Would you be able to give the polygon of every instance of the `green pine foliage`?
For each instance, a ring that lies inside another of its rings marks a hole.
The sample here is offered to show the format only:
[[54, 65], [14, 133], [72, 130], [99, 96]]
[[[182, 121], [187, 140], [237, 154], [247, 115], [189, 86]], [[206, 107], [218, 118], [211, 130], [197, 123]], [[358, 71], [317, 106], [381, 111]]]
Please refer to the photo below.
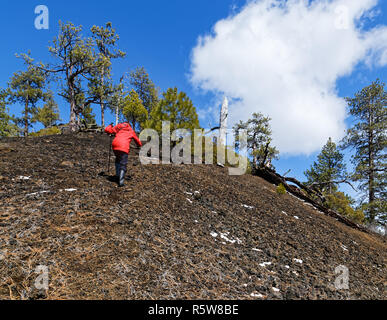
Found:
[[133, 129], [136, 130], [141, 131], [141, 128], [143, 128], [145, 123], [148, 118], [148, 113], [146, 109], [143, 105], [137, 93], [132, 89], [130, 93], [124, 98], [123, 107], [122, 113], [126, 121], [130, 123]]
[[154, 129], [161, 133], [162, 131], [162, 121], [168, 121], [171, 123], [171, 132], [172, 132], [178, 129], [186, 129], [191, 132], [195, 129], [200, 129], [198, 115], [192, 102], [185, 92], [178, 92], [178, 88], [170, 88], [165, 92], [163, 94], [163, 99], [153, 108], [149, 119], [146, 123], [146, 127]]
[[123, 79], [124, 81], [124, 75], [120, 80], [119, 84], [115, 85], [114, 88], [113, 92], [108, 98], [107, 103], [108, 101], [107, 106], [112, 112], [115, 116], [116, 122], [117, 125], [119, 121], [119, 120], [123, 115], [123, 111], [125, 99], [124, 84]]
[[24, 107], [23, 111], [23, 115], [19, 122], [24, 126], [24, 137], [28, 136], [30, 125], [35, 122], [34, 117], [37, 112], [37, 102], [46, 100], [47, 94], [44, 90], [46, 83], [46, 76], [42, 70], [32, 65], [28, 65], [27, 70], [18, 72], [14, 74], [9, 83], [10, 101], [13, 103], [19, 103]]
[[326, 206], [331, 209], [348, 218], [357, 223], [365, 223], [365, 217], [364, 213], [362, 209], [353, 209], [354, 204], [354, 200], [347, 195], [342, 192], [334, 192], [326, 195]]
[[153, 82], [150, 78], [149, 75], [144, 67], [137, 67], [134, 71], [130, 72], [129, 79], [130, 84], [136, 92], [141, 100], [143, 105], [147, 111], [149, 117], [153, 109], [153, 108], [157, 106], [158, 102], [158, 91], [155, 86]]
[[105, 104], [109, 103], [109, 96], [115, 91], [111, 80], [112, 64], [112, 59], [123, 58], [127, 54], [117, 48], [117, 44], [119, 37], [112, 25], [112, 23], [108, 22], [105, 27], [93, 26], [91, 29], [93, 39], [97, 48], [99, 55], [97, 59], [99, 60], [98, 67], [93, 70], [92, 74], [93, 76], [89, 84], [89, 88], [92, 93], [90, 94], [95, 96], [97, 101], [100, 105], [101, 109], [101, 125], [105, 127]]
[[[96, 44], [95, 40], [91, 37], [84, 37], [82, 34], [82, 26], [76, 26], [70, 22], [66, 24], [59, 21], [59, 35], [54, 39], [49, 47], [49, 52], [53, 57], [56, 63], [50, 64], [46, 64], [40, 63], [34, 67], [53, 76], [59, 81], [59, 85], [61, 89], [58, 94], [70, 103], [70, 120], [69, 125], [72, 131], [79, 130], [81, 114], [85, 113], [84, 109], [97, 102], [98, 97], [93, 89], [93, 80], [97, 72], [108, 64], [106, 60], [102, 58], [95, 48]], [[24, 53], [22, 56], [30, 66], [34, 65], [33, 59]]]
[[9, 115], [9, 109], [7, 108], [8, 100], [8, 95], [9, 93], [5, 90], [1, 90], [0, 88], [0, 137], [8, 137], [17, 136], [19, 133], [19, 129], [15, 122], [15, 118], [13, 116]]
[[41, 137], [46, 136], [59, 135], [61, 134], [61, 130], [57, 127], [56, 126], [52, 126], [41, 130], [37, 132], [30, 133], [29, 136], [34, 137]]
[[45, 128], [53, 127], [60, 118], [58, 106], [51, 96], [51, 98], [45, 103], [43, 107], [38, 107], [35, 115], [34, 116], [34, 122], [39, 122], [43, 124]]
[[386, 151], [387, 143], [387, 93], [385, 90], [385, 84], [378, 79], [370, 85], [362, 89], [360, 92], [356, 93], [354, 98], [346, 98], [350, 108], [350, 115], [354, 118], [355, 122], [353, 126], [348, 130], [347, 135], [343, 141], [343, 147], [353, 149], [355, 153], [352, 159], [355, 169], [351, 179], [359, 183], [359, 187], [363, 194], [363, 205], [368, 221], [372, 223], [379, 220], [382, 223], [386, 223], [387, 191], [387, 155]]
[[235, 140], [238, 146], [239, 134], [240, 130], [247, 130], [247, 148], [250, 152], [250, 154], [253, 158], [252, 163], [252, 167], [255, 168], [267, 166], [271, 166], [271, 161], [274, 159], [278, 159], [279, 152], [274, 146], [270, 146], [272, 140], [271, 138], [272, 132], [270, 126], [270, 118], [264, 116], [260, 113], [253, 113], [252, 118], [245, 122], [241, 121], [233, 127], [234, 132]]
[[344, 157], [330, 137], [328, 141], [324, 146], [320, 154], [318, 155], [317, 160], [311, 167], [311, 168], [304, 173], [308, 179], [307, 184], [312, 185], [322, 193], [326, 193], [331, 194], [338, 190], [338, 182], [345, 179], [346, 175], [346, 167], [344, 163]]
[[280, 183], [276, 189], [277, 194], [282, 195], [286, 194], [286, 190], [285, 186], [281, 183], [281, 185]]
[[96, 124], [95, 113], [94, 115], [93, 110], [91, 106], [89, 104], [82, 109], [81, 115], [83, 122], [87, 124], [87, 125], [92, 124]]

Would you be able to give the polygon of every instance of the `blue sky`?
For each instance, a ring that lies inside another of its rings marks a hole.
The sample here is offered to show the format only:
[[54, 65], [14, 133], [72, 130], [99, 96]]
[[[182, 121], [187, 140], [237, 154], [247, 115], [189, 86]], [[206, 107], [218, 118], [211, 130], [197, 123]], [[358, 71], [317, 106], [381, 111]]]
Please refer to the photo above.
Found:
[[[193, 58], [193, 49], [198, 47], [198, 36], [212, 35], [214, 44], [219, 43], [217, 35], [213, 31], [215, 24], [221, 20], [230, 17], [230, 23], [234, 23], [233, 27], [238, 28], [238, 20], [231, 18], [238, 15], [247, 1], [241, 0], [169, 0], [121, 1], [117, 0], [103, 1], [75, 0], [61, 1], [50, 0], [38, 1], [15, 1], [3, 0], [0, 15], [0, 27], [3, 46], [0, 52], [1, 69], [0, 78], [0, 88], [4, 88], [14, 72], [23, 69], [23, 63], [15, 57], [15, 53], [31, 52], [31, 56], [44, 62], [52, 61], [47, 50], [48, 43], [58, 34], [58, 20], [70, 21], [77, 25], [82, 24], [85, 29], [111, 21], [120, 36], [119, 47], [128, 54], [124, 60], [114, 62], [113, 67], [114, 77], [117, 81], [123, 73], [138, 66], [144, 66], [157, 86], [163, 91], [170, 87], [176, 86], [187, 93], [201, 114], [201, 125], [206, 128], [217, 123], [212, 111], [217, 110], [220, 96], [214, 92], [223, 90], [227, 92], [228, 84], [216, 88], [216, 78], [211, 78], [215, 73], [206, 73], [206, 63], [201, 60], [209, 46], [203, 45], [196, 53], [198, 68], [197, 79], [212, 79], [211, 90], [205, 92], [205, 87], [195, 84], [191, 80], [191, 70]], [[345, 76], [341, 75], [334, 79], [335, 86], [332, 90], [338, 98], [352, 95], [378, 77], [386, 81], [387, 71], [386, 66], [378, 65], [367, 66], [364, 61], [357, 62]], [[292, 168], [291, 175], [303, 180], [303, 171], [308, 168], [316, 158], [317, 152], [314, 150], [306, 155], [289, 152], [274, 164], [281, 174]], [[387, 1], [380, 1], [376, 7], [379, 13], [364, 21], [363, 32], [387, 23]], [[35, 15], [34, 8], [42, 3], [50, 9], [50, 30], [36, 30], [34, 26]], [[69, 106], [58, 97], [62, 120], [68, 121]], [[240, 116], [243, 120], [248, 115], [241, 106], [234, 105], [234, 118]], [[19, 115], [21, 106], [12, 106], [12, 113]], [[112, 115], [107, 115], [107, 123], [113, 120]], [[94, 109], [99, 122], [98, 107]], [[347, 126], [351, 119], [346, 119]], [[269, 17], [272, 13], [266, 12]], [[256, 111], [260, 111], [258, 106]]]

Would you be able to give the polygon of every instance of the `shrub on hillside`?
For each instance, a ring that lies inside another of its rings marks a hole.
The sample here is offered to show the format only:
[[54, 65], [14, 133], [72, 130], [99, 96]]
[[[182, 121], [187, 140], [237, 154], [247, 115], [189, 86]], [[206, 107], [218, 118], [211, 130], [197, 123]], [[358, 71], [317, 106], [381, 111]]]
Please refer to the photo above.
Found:
[[277, 194], [282, 195], [286, 194], [286, 190], [285, 186], [281, 183], [282, 184], [279, 184], [276, 190], [277, 192]]
[[364, 212], [360, 209], [355, 209], [352, 207], [353, 201], [352, 199], [342, 192], [334, 192], [336, 193], [326, 195], [327, 205], [329, 208], [339, 213], [340, 214], [345, 216], [357, 223], [364, 223], [365, 219]]
[[61, 130], [58, 127], [54, 126], [52, 127], [43, 129], [37, 132], [29, 134], [31, 135], [29, 136], [36, 137], [40, 137], [45, 136], [56, 135], [61, 134]]

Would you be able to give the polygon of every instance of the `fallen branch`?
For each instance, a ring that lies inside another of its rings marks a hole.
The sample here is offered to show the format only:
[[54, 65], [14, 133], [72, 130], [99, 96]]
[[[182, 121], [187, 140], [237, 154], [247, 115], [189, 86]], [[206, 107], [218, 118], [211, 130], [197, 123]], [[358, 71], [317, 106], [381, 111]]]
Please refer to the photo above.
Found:
[[220, 130], [220, 126], [216, 126], [218, 127], [215, 127], [211, 129], [205, 133], [206, 135], [214, 131], [219, 130]]
[[[273, 184], [278, 185], [282, 184], [288, 192], [300, 199], [312, 205], [317, 209], [326, 214], [351, 227], [368, 233], [368, 230], [336, 212], [324, 206], [325, 198], [319, 192], [308, 187], [303, 184], [294, 178], [287, 178], [280, 175], [273, 170], [268, 168], [257, 168], [253, 170], [253, 174], [260, 177]], [[322, 203], [318, 203], [309, 196], [310, 194], [318, 196]], [[289, 184], [286, 182], [291, 182], [297, 185], [298, 187]], [[301, 191], [305, 189], [307, 195]]]

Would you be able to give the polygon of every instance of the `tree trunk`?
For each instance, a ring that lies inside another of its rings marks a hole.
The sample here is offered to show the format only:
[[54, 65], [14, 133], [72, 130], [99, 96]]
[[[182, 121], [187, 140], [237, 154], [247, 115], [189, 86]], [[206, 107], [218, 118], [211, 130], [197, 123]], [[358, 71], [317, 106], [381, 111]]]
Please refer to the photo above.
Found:
[[[369, 147], [369, 203], [370, 207], [369, 214], [370, 221], [372, 222], [375, 220], [376, 212], [375, 214], [375, 209], [373, 205], [375, 201], [374, 179], [374, 158], [372, 141], [371, 141]], [[372, 133], [371, 135], [371, 139], [372, 139]]]
[[225, 97], [222, 104], [220, 115], [220, 128], [219, 132], [220, 146], [225, 146], [227, 142], [226, 140], [227, 128], [228, 108], [228, 101], [227, 97]]
[[104, 112], [104, 108], [105, 106], [103, 102], [101, 102], [101, 126], [104, 127], [105, 127], [105, 121]]
[[[312, 205], [317, 209], [326, 214], [349, 226], [362, 231], [369, 232], [363, 227], [353, 222], [347, 218], [328, 208], [323, 205], [324, 199], [317, 193], [298, 181], [294, 178], [287, 178], [280, 175], [271, 169], [265, 168], [258, 168], [254, 170], [252, 174], [260, 177], [273, 184], [277, 185], [283, 184], [286, 190], [298, 198]], [[290, 185], [286, 182], [291, 182], [295, 184], [302, 189], [304, 189], [308, 194], [312, 194], [317, 195], [320, 199], [322, 203], [319, 203], [303, 193], [300, 189], [292, 185]]]
[[368, 127], [369, 133], [368, 135], [369, 139], [368, 143], [369, 159], [369, 207], [369, 216], [370, 222], [374, 222], [376, 215], [375, 209], [373, 205], [375, 201], [374, 179], [374, 163], [373, 142], [373, 138], [374, 140], [372, 126], [373, 122], [372, 115], [370, 110]]
[[115, 113], [116, 121], [116, 125], [118, 125], [119, 119], [119, 108], [120, 107], [116, 106]]
[[[104, 98], [103, 96], [99, 98], [102, 100], [100, 101], [101, 111], [101, 126], [104, 127], [105, 127], [105, 121], [104, 112], [105, 106], [104, 102]], [[102, 68], [102, 74], [101, 79], [102, 87], [104, 87], [104, 68]]]
[[71, 131], [76, 131], [77, 122], [76, 105], [74, 89], [73, 84], [70, 82], [72, 81], [68, 81], [69, 94], [70, 106], [70, 119], [69, 126]]
[[28, 130], [29, 132], [28, 128], [29, 124], [28, 119], [28, 95], [26, 98], [24, 114], [24, 137], [27, 137], [28, 135]]
[[254, 144], [252, 149], [253, 151], [253, 168], [258, 168], [258, 163], [257, 165], [258, 159], [256, 153], [256, 147]]
[[75, 101], [71, 101], [70, 104], [70, 120], [69, 125], [72, 132], [77, 131], [77, 115], [76, 110]]

